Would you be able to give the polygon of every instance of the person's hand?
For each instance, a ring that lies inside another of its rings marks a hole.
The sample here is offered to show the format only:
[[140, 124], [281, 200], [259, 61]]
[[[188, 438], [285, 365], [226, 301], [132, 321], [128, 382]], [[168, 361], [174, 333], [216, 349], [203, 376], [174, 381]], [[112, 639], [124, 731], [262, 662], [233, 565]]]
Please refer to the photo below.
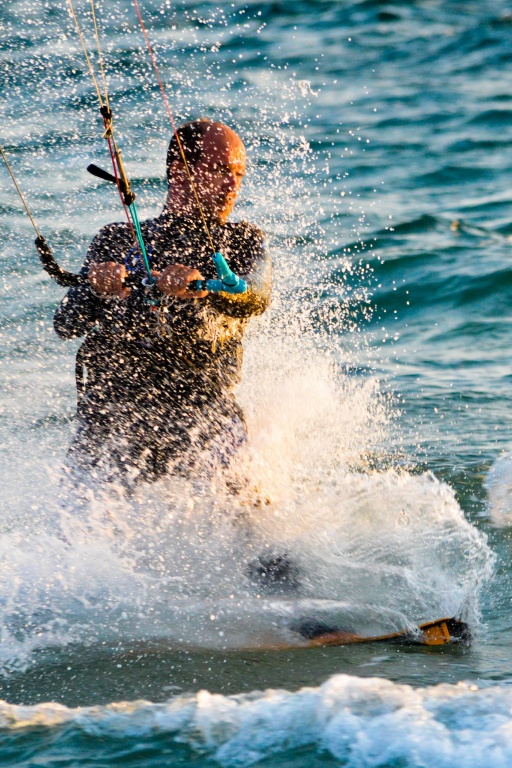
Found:
[[191, 298], [203, 298], [208, 295], [208, 291], [204, 290], [188, 290], [189, 283], [198, 280], [204, 280], [203, 275], [196, 269], [179, 264], [167, 266], [162, 272], [151, 272], [156, 279], [157, 288], [165, 295], [188, 299]]
[[89, 267], [88, 276], [88, 280], [94, 292], [101, 296], [112, 297], [123, 300], [131, 294], [131, 289], [125, 286], [124, 281], [127, 275], [127, 271], [125, 266], [111, 262], [104, 262], [102, 263], [94, 263]]

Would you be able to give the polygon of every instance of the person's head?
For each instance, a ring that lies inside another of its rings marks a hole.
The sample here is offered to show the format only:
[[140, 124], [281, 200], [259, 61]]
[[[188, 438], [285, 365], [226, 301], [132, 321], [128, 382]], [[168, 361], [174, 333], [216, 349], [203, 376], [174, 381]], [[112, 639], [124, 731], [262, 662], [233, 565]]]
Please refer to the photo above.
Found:
[[[205, 119], [201, 119], [182, 125], [177, 131], [197, 193], [206, 216], [212, 220], [225, 223], [234, 205], [246, 169], [246, 156], [244, 144], [238, 135], [226, 125]], [[168, 206], [176, 212], [191, 214], [197, 213], [197, 206], [176, 136], [173, 135], [167, 152], [167, 173], [169, 184]]]

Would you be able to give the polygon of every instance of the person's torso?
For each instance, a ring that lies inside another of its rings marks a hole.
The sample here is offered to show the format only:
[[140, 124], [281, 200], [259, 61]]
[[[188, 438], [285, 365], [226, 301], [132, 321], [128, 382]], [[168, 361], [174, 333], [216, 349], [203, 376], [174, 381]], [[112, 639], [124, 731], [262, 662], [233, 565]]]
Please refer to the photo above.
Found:
[[[169, 387], [179, 386], [194, 389], [207, 386], [214, 390], [232, 389], [239, 379], [242, 360], [241, 342], [248, 320], [222, 314], [206, 300], [188, 300], [172, 297], [156, 302], [158, 294], [148, 290], [141, 284], [146, 272], [134, 246], [129, 227], [121, 224], [110, 227], [97, 260], [109, 260], [123, 264], [138, 278], [130, 296], [123, 301], [104, 301], [100, 306], [97, 325], [88, 333], [82, 349], [82, 358], [88, 370], [88, 390], [95, 389], [104, 396], [115, 397], [117, 392], [149, 387], [158, 391], [169, 391]], [[209, 241], [202, 227], [195, 223], [164, 215], [141, 224], [152, 270], [160, 271], [175, 263], [197, 268], [205, 279], [216, 277]], [[247, 225], [242, 223], [213, 228], [212, 233], [216, 247], [241, 272], [250, 267], [243, 249]]]

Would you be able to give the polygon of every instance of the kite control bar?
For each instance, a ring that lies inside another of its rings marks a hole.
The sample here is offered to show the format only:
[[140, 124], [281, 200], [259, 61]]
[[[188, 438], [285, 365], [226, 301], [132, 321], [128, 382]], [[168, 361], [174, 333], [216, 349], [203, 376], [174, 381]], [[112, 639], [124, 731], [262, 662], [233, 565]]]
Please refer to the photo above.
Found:
[[[222, 292], [234, 294], [247, 292], [247, 283], [231, 271], [223, 256], [218, 251], [213, 257], [219, 279], [202, 281], [192, 281], [189, 286], [193, 290], [207, 290], [211, 292]], [[35, 242], [43, 268], [60, 286], [67, 287], [88, 284], [88, 277], [84, 275], [71, 273], [61, 268], [56, 261], [51, 250], [43, 237], [39, 235]], [[133, 276], [128, 274], [126, 284], [137, 285]], [[142, 284], [147, 285], [143, 279]]]
[[245, 293], [247, 290], [247, 283], [233, 272], [220, 252], [216, 252], [212, 257], [216, 268], [217, 274], [219, 279], [209, 279], [204, 281], [200, 280], [191, 282], [189, 287], [193, 290], [206, 290], [212, 292], [223, 292], [233, 294]]

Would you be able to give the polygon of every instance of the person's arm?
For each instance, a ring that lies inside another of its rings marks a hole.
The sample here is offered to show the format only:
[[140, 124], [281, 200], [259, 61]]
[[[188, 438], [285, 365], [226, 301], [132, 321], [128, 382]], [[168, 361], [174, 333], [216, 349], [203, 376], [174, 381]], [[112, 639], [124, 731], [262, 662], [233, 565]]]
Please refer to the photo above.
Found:
[[[103, 306], [106, 299], [95, 294], [89, 285], [80, 285], [69, 289], [66, 295], [61, 302], [54, 316], [54, 327], [57, 334], [64, 339], [80, 337], [89, 331], [97, 321], [102, 313]], [[103, 228], [93, 240], [89, 248], [81, 271], [82, 275], [89, 275], [89, 270], [92, 265], [112, 260], [118, 262], [123, 253], [125, 244], [120, 225], [113, 224]]]
[[249, 227], [241, 236], [237, 237], [230, 250], [233, 251], [233, 257], [228, 251], [225, 255], [231, 269], [247, 283], [247, 291], [240, 294], [216, 293], [210, 293], [208, 299], [211, 305], [221, 313], [229, 316], [242, 318], [263, 313], [270, 303], [272, 276], [272, 266], [264, 236], [258, 229]]
[[[93, 295], [88, 285], [81, 285], [70, 288], [57, 309], [54, 316], [54, 329], [59, 336], [65, 339], [70, 339], [82, 336], [90, 330], [96, 321], [99, 299]], [[84, 265], [80, 274], [88, 275], [88, 267]]]

